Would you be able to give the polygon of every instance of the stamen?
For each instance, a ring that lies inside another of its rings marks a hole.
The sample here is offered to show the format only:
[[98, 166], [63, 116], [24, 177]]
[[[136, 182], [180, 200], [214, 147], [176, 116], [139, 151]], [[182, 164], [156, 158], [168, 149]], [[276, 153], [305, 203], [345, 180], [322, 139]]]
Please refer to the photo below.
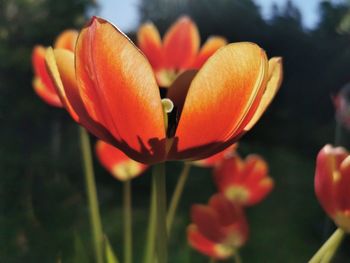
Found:
[[171, 113], [174, 108], [174, 105], [172, 101], [168, 98], [164, 98], [163, 100], [162, 98], [162, 104], [164, 112], [169, 114], [170, 113]]
[[163, 109], [164, 122], [165, 130], [166, 134], [168, 130], [168, 114], [170, 114], [174, 108], [174, 104], [173, 103], [170, 99], [166, 98], [165, 98], [161, 100]]

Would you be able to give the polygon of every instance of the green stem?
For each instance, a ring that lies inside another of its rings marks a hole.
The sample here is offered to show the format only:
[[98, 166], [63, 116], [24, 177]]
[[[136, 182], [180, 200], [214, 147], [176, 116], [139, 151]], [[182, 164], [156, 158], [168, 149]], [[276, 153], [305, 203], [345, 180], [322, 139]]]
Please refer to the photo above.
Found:
[[124, 262], [127, 263], [131, 263], [132, 261], [132, 205], [131, 184], [131, 180], [126, 180], [123, 184], [123, 201], [124, 229]]
[[187, 180], [191, 166], [192, 165], [188, 162], [183, 164], [185, 165], [184, 166], [182, 171], [180, 175], [173, 194], [170, 203], [167, 215], [167, 231], [169, 237], [170, 235], [173, 222], [176, 212], [178, 204], [184, 189], [185, 184]]
[[157, 222], [156, 217], [157, 208], [156, 195], [155, 182], [155, 178], [156, 177], [152, 176], [152, 185], [150, 203], [150, 208], [148, 224], [146, 243], [144, 259], [144, 263], [154, 263], [155, 246], [156, 232], [156, 226]]
[[324, 256], [328, 253], [333, 253], [330, 255], [333, 255], [341, 242], [345, 235], [345, 233], [342, 229], [338, 228], [332, 235], [322, 246], [314, 255], [310, 260], [309, 263], [320, 263]]
[[167, 239], [166, 216], [166, 192], [165, 169], [165, 163], [161, 163], [154, 165], [153, 169], [153, 174], [156, 192], [157, 212], [157, 229], [156, 227], [157, 235], [156, 250], [158, 259], [158, 263], [167, 263]]
[[242, 261], [239, 253], [238, 250], [234, 253], [233, 258], [234, 256], [234, 262], [237, 263], [242, 263]]
[[91, 148], [88, 134], [84, 128], [80, 127], [80, 131], [81, 149], [83, 157], [83, 162], [85, 178], [86, 188], [88, 200], [90, 216], [90, 222], [93, 235], [93, 240], [95, 251], [96, 263], [103, 263], [103, 233], [98, 204], [98, 201], [94, 174], [92, 156], [91, 152]]

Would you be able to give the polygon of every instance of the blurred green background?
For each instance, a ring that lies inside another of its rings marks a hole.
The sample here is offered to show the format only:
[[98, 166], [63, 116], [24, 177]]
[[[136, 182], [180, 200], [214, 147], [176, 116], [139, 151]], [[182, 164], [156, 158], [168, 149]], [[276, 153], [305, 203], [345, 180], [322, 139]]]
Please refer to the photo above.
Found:
[[[271, 195], [261, 204], [248, 209], [248, 219], [252, 230], [248, 244], [242, 249], [243, 262], [306, 262], [333, 230], [333, 226], [327, 220], [315, 197], [313, 189], [314, 162], [317, 152], [324, 144], [333, 142], [335, 125], [334, 114], [331, 96], [350, 80], [350, 37], [340, 25], [350, 9], [348, 2], [332, 3], [328, 1], [319, 1], [320, 22], [313, 28], [308, 30], [303, 26], [301, 13], [291, 0], [281, 7], [273, 7], [271, 19], [265, 20], [254, 0], [184, 0], [180, 1], [142, 0], [139, 7], [140, 22], [152, 19], [162, 33], [182, 14], [190, 15], [197, 24], [203, 41], [210, 35], [224, 35], [230, 42], [245, 41], [256, 42], [267, 51], [269, 56], [282, 56], [284, 60], [284, 79], [282, 87], [271, 107], [254, 129], [241, 140], [239, 151], [242, 155], [258, 152], [268, 161], [276, 186]], [[79, 28], [87, 21], [89, 14], [98, 13], [99, 3], [92, 0], [0, 0], [0, 119], [1, 123], [0, 136], [0, 262], [10, 263], [55, 262], [61, 257], [63, 263], [81, 262], [76, 252], [74, 244], [77, 236], [82, 240], [87, 260], [93, 262], [87, 206], [85, 194], [77, 127], [65, 111], [48, 106], [37, 97], [32, 88], [31, 50], [35, 44], [51, 45], [58, 33], [67, 28]], [[175, 222], [175, 227], [170, 245], [170, 262], [207, 262], [208, 260], [187, 246], [185, 229], [189, 221], [189, 209], [192, 203], [205, 203], [215, 191], [209, 169], [193, 168]], [[120, 258], [122, 253], [121, 183], [115, 180], [95, 162], [97, 185], [104, 228]], [[139, 262], [143, 253], [145, 226], [147, 219], [150, 175], [150, 171], [133, 181], [135, 262]], [[167, 184], [170, 196], [182, 167], [181, 163], [167, 163]], [[350, 262], [349, 242], [345, 241], [334, 262]], [[133, 39], [136, 32], [127, 32]]]

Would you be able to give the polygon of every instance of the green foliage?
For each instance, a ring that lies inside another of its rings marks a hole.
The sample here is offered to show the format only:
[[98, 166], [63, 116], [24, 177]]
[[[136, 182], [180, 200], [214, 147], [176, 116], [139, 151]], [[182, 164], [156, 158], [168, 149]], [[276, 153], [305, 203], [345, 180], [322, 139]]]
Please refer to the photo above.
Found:
[[105, 237], [105, 245], [104, 243], [105, 249], [105, 253], [106, 263], [119, 263], [118, 259], [117, 259], [116, 255], [113, 250], [109, 241], [107, 237]]

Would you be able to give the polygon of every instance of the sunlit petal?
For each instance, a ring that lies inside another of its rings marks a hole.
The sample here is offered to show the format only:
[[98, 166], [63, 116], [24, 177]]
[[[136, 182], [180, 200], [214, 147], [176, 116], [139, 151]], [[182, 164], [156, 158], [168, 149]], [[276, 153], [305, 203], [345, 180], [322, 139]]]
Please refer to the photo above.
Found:
[[103, 19], [95, 17], [81, 32], [78, 39], [76, 50], [76, 73], [81, 97], [87, 111], [95, 120], [105, 124], [115, 137], [121, 139], [129, 149], [135, 152], [134, 159], [143, 162], [157, 162], [165, 159], [165, 131], [162, 106], [159, 91], [151, 66], [142, 54], [127, 37], [111, 24]]
[[199, 35], [198, 30], [195, 24], [190, 18], [185, 16], [177, 20], [175, 24], [172, 25], [165, 35], [163, 43], [164, 47], [164, 54], [166, 58], [166, 67], [176, 69], [181, 69], [186, 68], [193, 63], [198, 51], [200, 43], [200, 39]]
[[[267, 61], [265, 53], [261, 48], [254, 44], [250, 43], [239, 43], [228, 45], [219, 50], [210, 58], [198, 72], [190, 85], [180, 118], [175, 137], [178, 138], [178, 143], [174, 145], [172, 150], [177, 152], [176, 158], [185, 159], [208, 150], [205, 146], [209, 147], [226, 142], [227, 140], [232, 139], [254, 103], [254, 101], [264, 87], [265, 80], [267, 76]], [[214, 152], [208, 152], [206, 157], [220, 151], [219, 149]]]

